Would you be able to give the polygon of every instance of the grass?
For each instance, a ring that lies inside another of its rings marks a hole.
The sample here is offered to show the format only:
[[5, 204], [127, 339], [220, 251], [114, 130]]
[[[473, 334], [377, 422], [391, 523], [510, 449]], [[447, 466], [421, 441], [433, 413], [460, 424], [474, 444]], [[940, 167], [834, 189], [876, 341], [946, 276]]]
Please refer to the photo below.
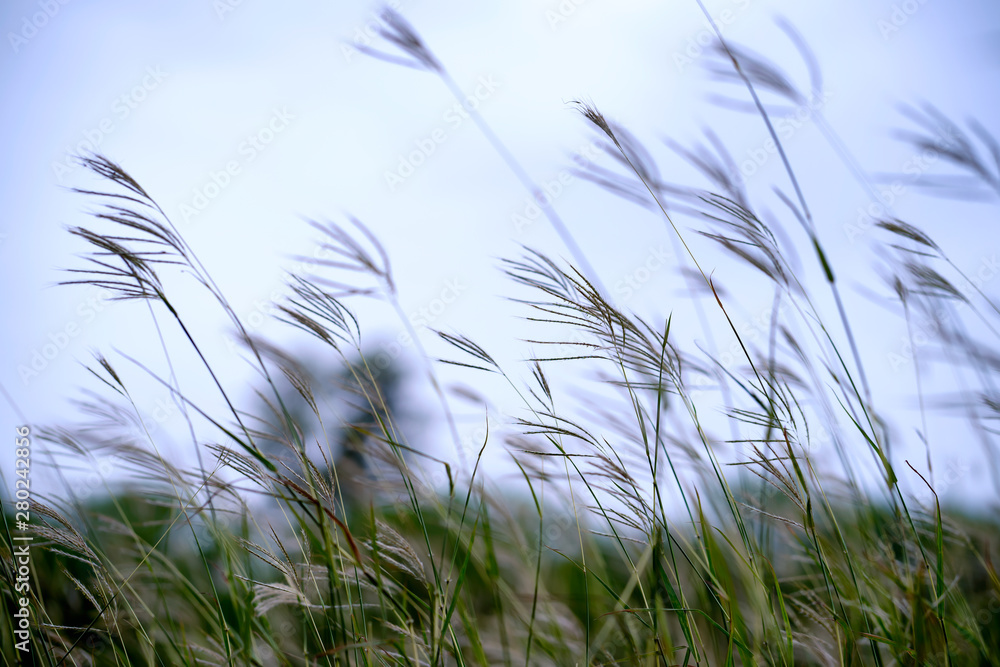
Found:
[[[941, 321], [934, 351], [914, 345], [913, 381], [922, 421], [912, 427], [928, 458], [919, 465], [893, 454], [898, 426], [873, 393], [833, 258], [760, 93], [800, 106], [810, 100], [776, 65], [720, 37], [712, 71], [743, 88], [778, 148], [792, 194], [777, 190], [787, 210], [772, 223], [762, 221], [721, 141], [674, 150], [705, 174], [710, 190], [665, 183], [650, 151], [591, 104], [578, 105], [618, 170], [590, 164], [579, 175], [660, 215], [678, 258], [706, 345], [697, 346], [672, 321], [640, 316], [617, 307], [566, 224], [480, 114], [471, 115], [501, 157], [536, 200], [574, 260], [567, 266], [531, 249], [503, 265], [526, 315], [525, 336], [546, 353], [510, 369], [461, 334], [437, 332], [453, 356], [434, 363], [402, 311], [388, 256], [365, 224], [314, 223], [325, 251], [320, 272], [290, 276], [280, 320], [320, 342], [333, 369], [327, 374], [250, 333], [163, 210], [137, 180], [106, 156], [82, 156], [81, 163], [104, 184], [79, 191], [99, 207], [92, 225], [71, 229], [91, 250], [66, 282], [99, 286], [123, 300], [144, 301], [159, 331], [179, 330], [220, 398], [221, 413], [195, 404], [164, 342], [165, 377], [131, 356], [99, 357], [91, 370], [101, 389], [82, 404], [90, 423], [37, 430], [60, 474], [114, 455], [124, 475], [101, 495], [36, 497], [33, 505], [32, 654], [35, 664], [458, 665], [1000, 665], [1000, 580], [994, 567], [997, 490], [983, 491], [989, 513], [974, 518], [941, 504], [929, 452], [946, 444], [928, 437], [928, 370], [939, 365], [962, 370], [964, 392], [952, 403], [983, 450], [983, 465], [997, 474], [997, 305], [928, 234], [890, 213], [877, 223], [888, 283], [912, 335], [915, 318], [949, 309], [964, 315]], [[362, 296], [384, 299], [409, 329], [456, 452], [422, 450], [402, 415], [396, 375], [375, 365], [348, 302]], [[943, 158], [959, 176], [921, 182], [930, 188], [1000, 194], [1000, 146], [975, 122], [964, 129], [927, 106], [906, 111], [918, 128], [904, 139]], [[218, 377], [163, 278], [178, 272], [195, 278], [230, 320], [260, 381], [254, 409], [241, 408], [234, 378]], [[520, 402], [520, 415], [478, 443], [478, 456], [465, 458], [449, 397], [437, 375], [443, 362], [474, 378], [483, 373]], [[166, 462], [125, 378], [137, 369], [170, 390], [200, 456], [190, 470]], [[750, 340], [733, 321], [742, 285], [716, 285], [705, 243], [747, 265], [774, 295], [765, 335]], [[390, 11], [382, 37], [399, 52], [367, 50], [372, 56], [435, 73], [459, 99], [459, 88], [412, 27]], [[16, 662], [14, 512], [4, 503], [4, 665]], [[815, 121], [863, 189], [875, 196], [875, 186], [821, 114]], [[482, 468], [504, 446], [520, 484], [491, 478]], [[774, 225], [795, 225], [813, 264], [797, 267], [796, 249]], [[819, 69], [798, 33], [782, 26], [809, 63], [817, 92]], [[723, 364], [719, 345], [735, 340], [738, 362]], [[822, 277], [824, 296], [811, 292], [812, 274]]]

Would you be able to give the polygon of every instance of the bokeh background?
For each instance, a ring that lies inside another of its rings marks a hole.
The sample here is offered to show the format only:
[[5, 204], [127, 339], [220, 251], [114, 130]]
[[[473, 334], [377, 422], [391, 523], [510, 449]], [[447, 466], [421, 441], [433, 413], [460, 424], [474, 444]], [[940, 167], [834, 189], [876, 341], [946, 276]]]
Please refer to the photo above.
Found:
[[[99, 349], [142, 387], [137, 406], [166, 437], [168, 456], [194, 463], [169, 394], [117, 355], [124, 352], [163, 372], [158, 334], [143, 303], [112, 303], [88, 287], [58, 287], [82, 248], [65, 227], [86, 223], [91, 202], [69, 190], [95, 184], [69, 156], [93, 149], [118, 162], [141, 182], [177, 224], [251, 330], [311, 355], [315, 350], [269, 320], [283, 297], [286, 272], [315, 252], [317, 233], [305, 220], [359, 218], [376, 234], [390, 255], [403, 310], [422, 325], [431, 355], [445, 354], [428, 327], [465, 333], [507, 364], [533, 354], [511, 283], [500, 270], [500, 258], [519, 256], [523, 244], [563, 258], [568, 254], [543, 218], [522, 224], [529, 196], [435, 76], [364, 56], [356, 46], [386, 47], [377, 36], [379, 6], [367, 3], [270, 3], [259, 0], [183, 0], [165, 5], [113, 1], [7, 0], [0, 11], [0, 80], [5, 153], [0, 233], [3, 327], [0, 333], [3, 434], [25, 420], [36, 426], [75, 420], [82, 387], [97, 388], [85, 367]], [[768, 135], [759, 118], [717, 105], [714, 95], [746, 100], [745, 90], [715, 80], [707, 68], [710, 31], [693, 0], [513, 0], [476, 3], [400, 0], [393, 5], [411, 22], [536, 182], [564, 182], [554, 203], [621, 306], [660, 319], [673, 312], [679, 337], [702, 343], [662, 218], [569, 174], [574, 154], [613, 167], [593, 146], [596, 136], [569, 102], [586, 98], [645, 142], [670, 181], [704, 188], [704, 179], [664, 144], [666, 138], [691, 147], [710, 126], [745, 169], [747, 188], [763, 210], [781, 210], [772, 188], [789, 186], [777, 156], [759, 157]], [[791, 21], [814, 51], [823, 73], [822, 108], [785, 117], [789, 151], [856, 316], [859, 340], [876, 395], [912, 442], [916, 402], [904, 320], [888, 306], [869, 218], [860, 212], [871, 203], [815, 127], [812, 111], [821, 112], [866, 170], [897, 184], [894, 212], [928, 231], [969, 275], [984, 271], [986, 293], [1000, 294], [996, 202], [943, 201], [925, 196], [905, 170], [918, 156], [892, 133], [909, 125], [898, 105], [931, 102], [954, 119], [975, 118], [999, 134], [1000, 6], [988, 0], [849, 0], [807, 3], [776, 0], [719, 0], [706, 2], [729, 38], [781, 63], [796, 83], [808, 87], [809, 70], [775, 20]], [[181, 278], [170, 284], [195, 317], [206, 354], [247, 402], [254, 379], [222, 314], [212, 310], [197, 286]], [[941, 468], [957, 471], [943, 493], [975, 505], [989, 484], [980, 449], [965, 436], [961, 416], [935, 416], [930, 426]], [[411, 370], [404, 401], [410, 414], [440, 416], [410, 348], [392, 346], [402, 327], [384, 303], [353, 302], [371, 346]], [[735, 302], [741, 329], [752, 329], [771, 303], [770, 291], [742, 290]], [[477, 449], [487, 412], [455, 398], [454, 406], [470, 450]], [[707, 263], [720, 284], [741, 285], [747, 270], [715, 254]], [[211, 404], [219, 398], [183, 355], [191, 370], [191, 398]], [[927, 382], [944, 393], [961, 386], [961, 374], [936, 373]], [[416, 149], [428, 153], [405, 179], [391, 177]], [[816, 263], [805, 253], [802, 280], [822, 287]], [[444, 370], [446, 383], [487, 381]], [[432, 450], [442, 434], [431, 426], [423, 435]], [[36, 465], [36, 484], [56, 484]]]

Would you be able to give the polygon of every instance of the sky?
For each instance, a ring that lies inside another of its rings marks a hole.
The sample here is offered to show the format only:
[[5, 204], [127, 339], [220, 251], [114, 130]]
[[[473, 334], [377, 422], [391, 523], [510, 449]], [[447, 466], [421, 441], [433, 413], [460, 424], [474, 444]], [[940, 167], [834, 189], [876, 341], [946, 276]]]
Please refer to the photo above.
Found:
[[[285, 272], [316, 250], [317, 233], [307, 219], [343, 222], [353, 215], [371, 229], [390, 255], [402, 311], [420, 326], [431, 355], [444, 354], [427, 327], [462, 332], [513, 365], [532, 353], [499, 260], [519, 256], [526, 245], [565, 258], [568, 253], [542, 218], [531, 218], [528, 195], [473, 122], [434, 75], [366, 57], [356, 46], [386, 47], [376, 36], [379, 6], [367, 3], [266, 3], [259, 0], [183, 0], [165, 5], [117, 1], [7, 0], [0, 11], [0, 81], [6, 102], [0, 108], [7, 158], [0, 194], [6, 208], [0, 227], [2, 385], [11, 399], [0, 404], [7, 433], [24, 421], [39, 426], [73, 419], [82, 389], [97, 387], [83, 366], [104, 353], [141, 387], [136, 406], [170, 433], [177, 425], [168, 394], [116, 354], [145, 359], [163, 373], [157, 334], [144, 304], [111, 302], [84, 286], [58, 286], [84, 247], [65, 228], [86, 223], [94, 204], [69, 189], [95, 184], [69, 156], [90, 149], [106, 154], [137, 178], [170, 216], [253, 332], [298, 345], [270, 320], [284, 293]], [[513, 0], [475, 3], [398, 0], [391, 4], [414, 25], [465, 94], [533, 179], [549, 188], [556, 206], [621, 307], [661, 317], [688, 310], [663, 219], [571, 175], [574, 156], [612, 166], [594, 147], [596, 136], [569, 102], [587, 99], [649, 146], [669, 180], [705, 186], [694, 171], [663, 144], [667, 138], [691, 147], [710, 126], [743, 166], [748, 188], [763, 210], [781, 210], [772, 188], [789, 186], [759, 118], [719, 107], [711, 97], [723, 93], [745, 101], [745, 90], [714, 80], [705, 69], [710, 31], [694, 0]], [[1000, 7], [994, 2], [971, 0], [844, 1], [723, 0], [705, 3], [727, 37], [782, 63], [796, 82], [808, 82], [808, 71], [776, 21], [790, 20], [813, 50], [824, 73], [821, 108], [781, 117], [781, 131], [858, 320], [859, 343], [872, 375], [875, 394], [910, 418], [914, 407], [912, 362], [905, 353], [906, 324], [873, 295], [885, 295], [868, 218], [858, 212], [870, 203], [818, 130], [812, 113], [821, 113], [868, 172], [896, 174], [893, 208], [931, 234], [968, 273], [992, 274], [1000, 244], [994, 203], [945, 202], [924, 196], [900, 174], [921, 157], [891, 134], [906, 123], [897, 106], [930, 101], [955, 119], [975, 118], [995, 134], [1000, 52]], [[248, 398], [252, 374], [233, 345], [225, 322], [194, 284], [182, 277], [169, 284], [193, 315], [193, 330], [232, 387]], [[942, 468], [959, 470], [949, 492], [971, 500], [987, 481], [975, 448], [952, 440], [953, 423], [934, 421]], [[384, 303], [358, 302], [367, 341], [397, 354], [400, 320]], [[770, 304], [770, 291], [743, 290], [736, 303], [737, 318], [751, 329]], [[742, 284], [745, 270], [714, 254], [710, 267], [719, 281]], [[484, 412], [456, 403], [463, 432], [473, 441]], [[202, 377], [191, 389], [193, 400], [219, 401]], [[424, 388], [413, 401], [432, 416], [437, 408]], [[411, 345], [397, 355], [419, 370]], [[991, 274], [982, 289], [996, 296], [1000, 283]], [[192, 453], [180, 444], [172, 455], [188, 463]], [[808, 254], [802, 254], [803, 272], [816, 272]], [[697, 330], [681, 324], [680, 333], [698, 341]]]

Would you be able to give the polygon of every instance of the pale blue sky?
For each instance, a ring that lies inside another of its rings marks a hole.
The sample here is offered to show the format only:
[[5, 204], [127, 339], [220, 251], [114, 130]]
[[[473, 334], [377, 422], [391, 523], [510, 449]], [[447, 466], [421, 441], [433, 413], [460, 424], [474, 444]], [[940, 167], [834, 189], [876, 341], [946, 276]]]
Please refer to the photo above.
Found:
[[[347, 211], [370, 225], [391, 254], [405, 312], [418, 313], [452, 290], [458, 294], [431, 324], [464, 332], [506, 360], [526, 356], [515, 308], [504, 299], [512, 290], [497, 268], [499, 257], [516, 256], [520, 243], [567, 255], [544, 222], [519, 230], [511, 217], [525, 209], [526, 194], [472, 124], [453, 113], [454, 100], [434, 76], [368, 59], [345, 47], [375, 19], [375, 4], [186, 0], [163, 6], [111, 1], [8, 0], [0, 11], [0, 77], [5, 103], [0, 110], [8, 164], [0, 188], [6, 214], [0, 222], [4, 360], [0, 380], [34, 424], [69, 417], [68, 402], [88, 380], [81, 366], [96, 349], [156, 358], [155, 333], [141, 304], [107, 304], [83, 288], [54, 288], [80, 248], [63, 229], [86, 222], [87, 201], [66, 189], [89, 184], [80, 168], [67, 167], [66, 154], [92, 142], [145, 185], [182, 230], [241, 315], [256, 323], [282, 289], [282, 268], [315, 246], [303, 216], [342, 220]], [[707, 30], [693, 0], [438, 2], [399, 0], [398, 5], [469, 95], [480, 91], [482, 113], [536, 180], [552, 182], [595, 137], [567, 103], [585, 97], [650, 144], [672, 181], [703, 183], [659, 141], [668, 136], [689, 146], [709, 124], [742, 162], [767, 140], [759, 119], [714, 108], [705, 97], [724, 88], [708, 79], [694, 46]], [[973, 115], [996, 134], [1000, 14], [996, 2], [721, 0], [707, 3], [713, 14], [730, 22], [725, 35], [784, 63], [799, 82], [807, 75], [773, 19], [784, 15], [798, 27], [818, 56], [826, 80], [824, 115], [872, 172], [899, 171], [914, 155], [888, 134], [901, 123], [895, 104], [930, 100], [958, 120]], [[844, 231], [867, 200], [808, 121], [786, 142], [853, 305], [861, 314], [862, 345], [877, 393], [906, 403], [912, 375], [887, 361], [906, 333], [901, 320], [860, 296], [861, 288], [880, 288], [867, 238], [851, 239]], [[558, 197], [557, 206], [609, 286], [619, 285], [670, 243], [660, 219], [576, 180]], [[1000, 250], [995, 206], [942, 203], [907, 190], [896, 211], [928, 230], [964, 269], [973, 273]], [[675, 307], [679, 284], [673, 271], [659, 271], [621, 305], [662, 317]], [[231, 377], [247, 377], [243, 365], [221, 338], [222, 317], [197, 321], [208, 351]], [[771, 158], [749, 184], [761, 207], [779, 210], [770, 186], [787, 186], [778, 161]], [[360, 303], [358, 309], [375, 338], [392, 339], [400, 330], [388, 309]], [[385, 174], [430, 139], [435, 150], [405, 182], [391, 187]], [[768, 293], [741, 297], [739, 317], [750, 323], [770, 302]], [[33, 377], [18, 372], [50, 343], [64, 347]], [[197, 288], [177, 280], [181, 302], [199, 303]], [[728, 263], [715, 259], [716, 276], [741, 279]], [[153, 412], [165, 397], [151, 390], [141, 408]], [[0, 409], [9, 432], [17, 418], [5, 403]], [[807, 272], [815, 271], [811, 256], [802, 255]], [[216, 400], [206, 385], [202, 399]]]

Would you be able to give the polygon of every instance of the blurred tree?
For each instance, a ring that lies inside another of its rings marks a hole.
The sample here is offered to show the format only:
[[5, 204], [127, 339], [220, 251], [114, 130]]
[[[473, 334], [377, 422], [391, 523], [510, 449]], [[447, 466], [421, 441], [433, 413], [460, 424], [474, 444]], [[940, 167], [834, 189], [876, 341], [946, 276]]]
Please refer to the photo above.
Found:
[[269, 456], [301, 474], [300, 445], [325, 482], [336, 492], [337, 509], [346, 508], [347, 514], [367, 507], [377, 486], [393, 478], [396, 469], [388, 442], [399, 442], [398, 433], [413, 433], [414, 418], [402, 409], [402, 397], [406, 375], [397, 361], [378, 369], [364, 360], [376, 355], [363, 355], [346, 363], [338, 360], [322, 361], [324, 357], [304, 354], [295, 356], [282, 354], [279, 363], [284, 375], [277, 383], [283, 407], [276, 404], [272, 392], [258, 389], [255, 415], [270, 414], [260, 435], [260, 448]]

